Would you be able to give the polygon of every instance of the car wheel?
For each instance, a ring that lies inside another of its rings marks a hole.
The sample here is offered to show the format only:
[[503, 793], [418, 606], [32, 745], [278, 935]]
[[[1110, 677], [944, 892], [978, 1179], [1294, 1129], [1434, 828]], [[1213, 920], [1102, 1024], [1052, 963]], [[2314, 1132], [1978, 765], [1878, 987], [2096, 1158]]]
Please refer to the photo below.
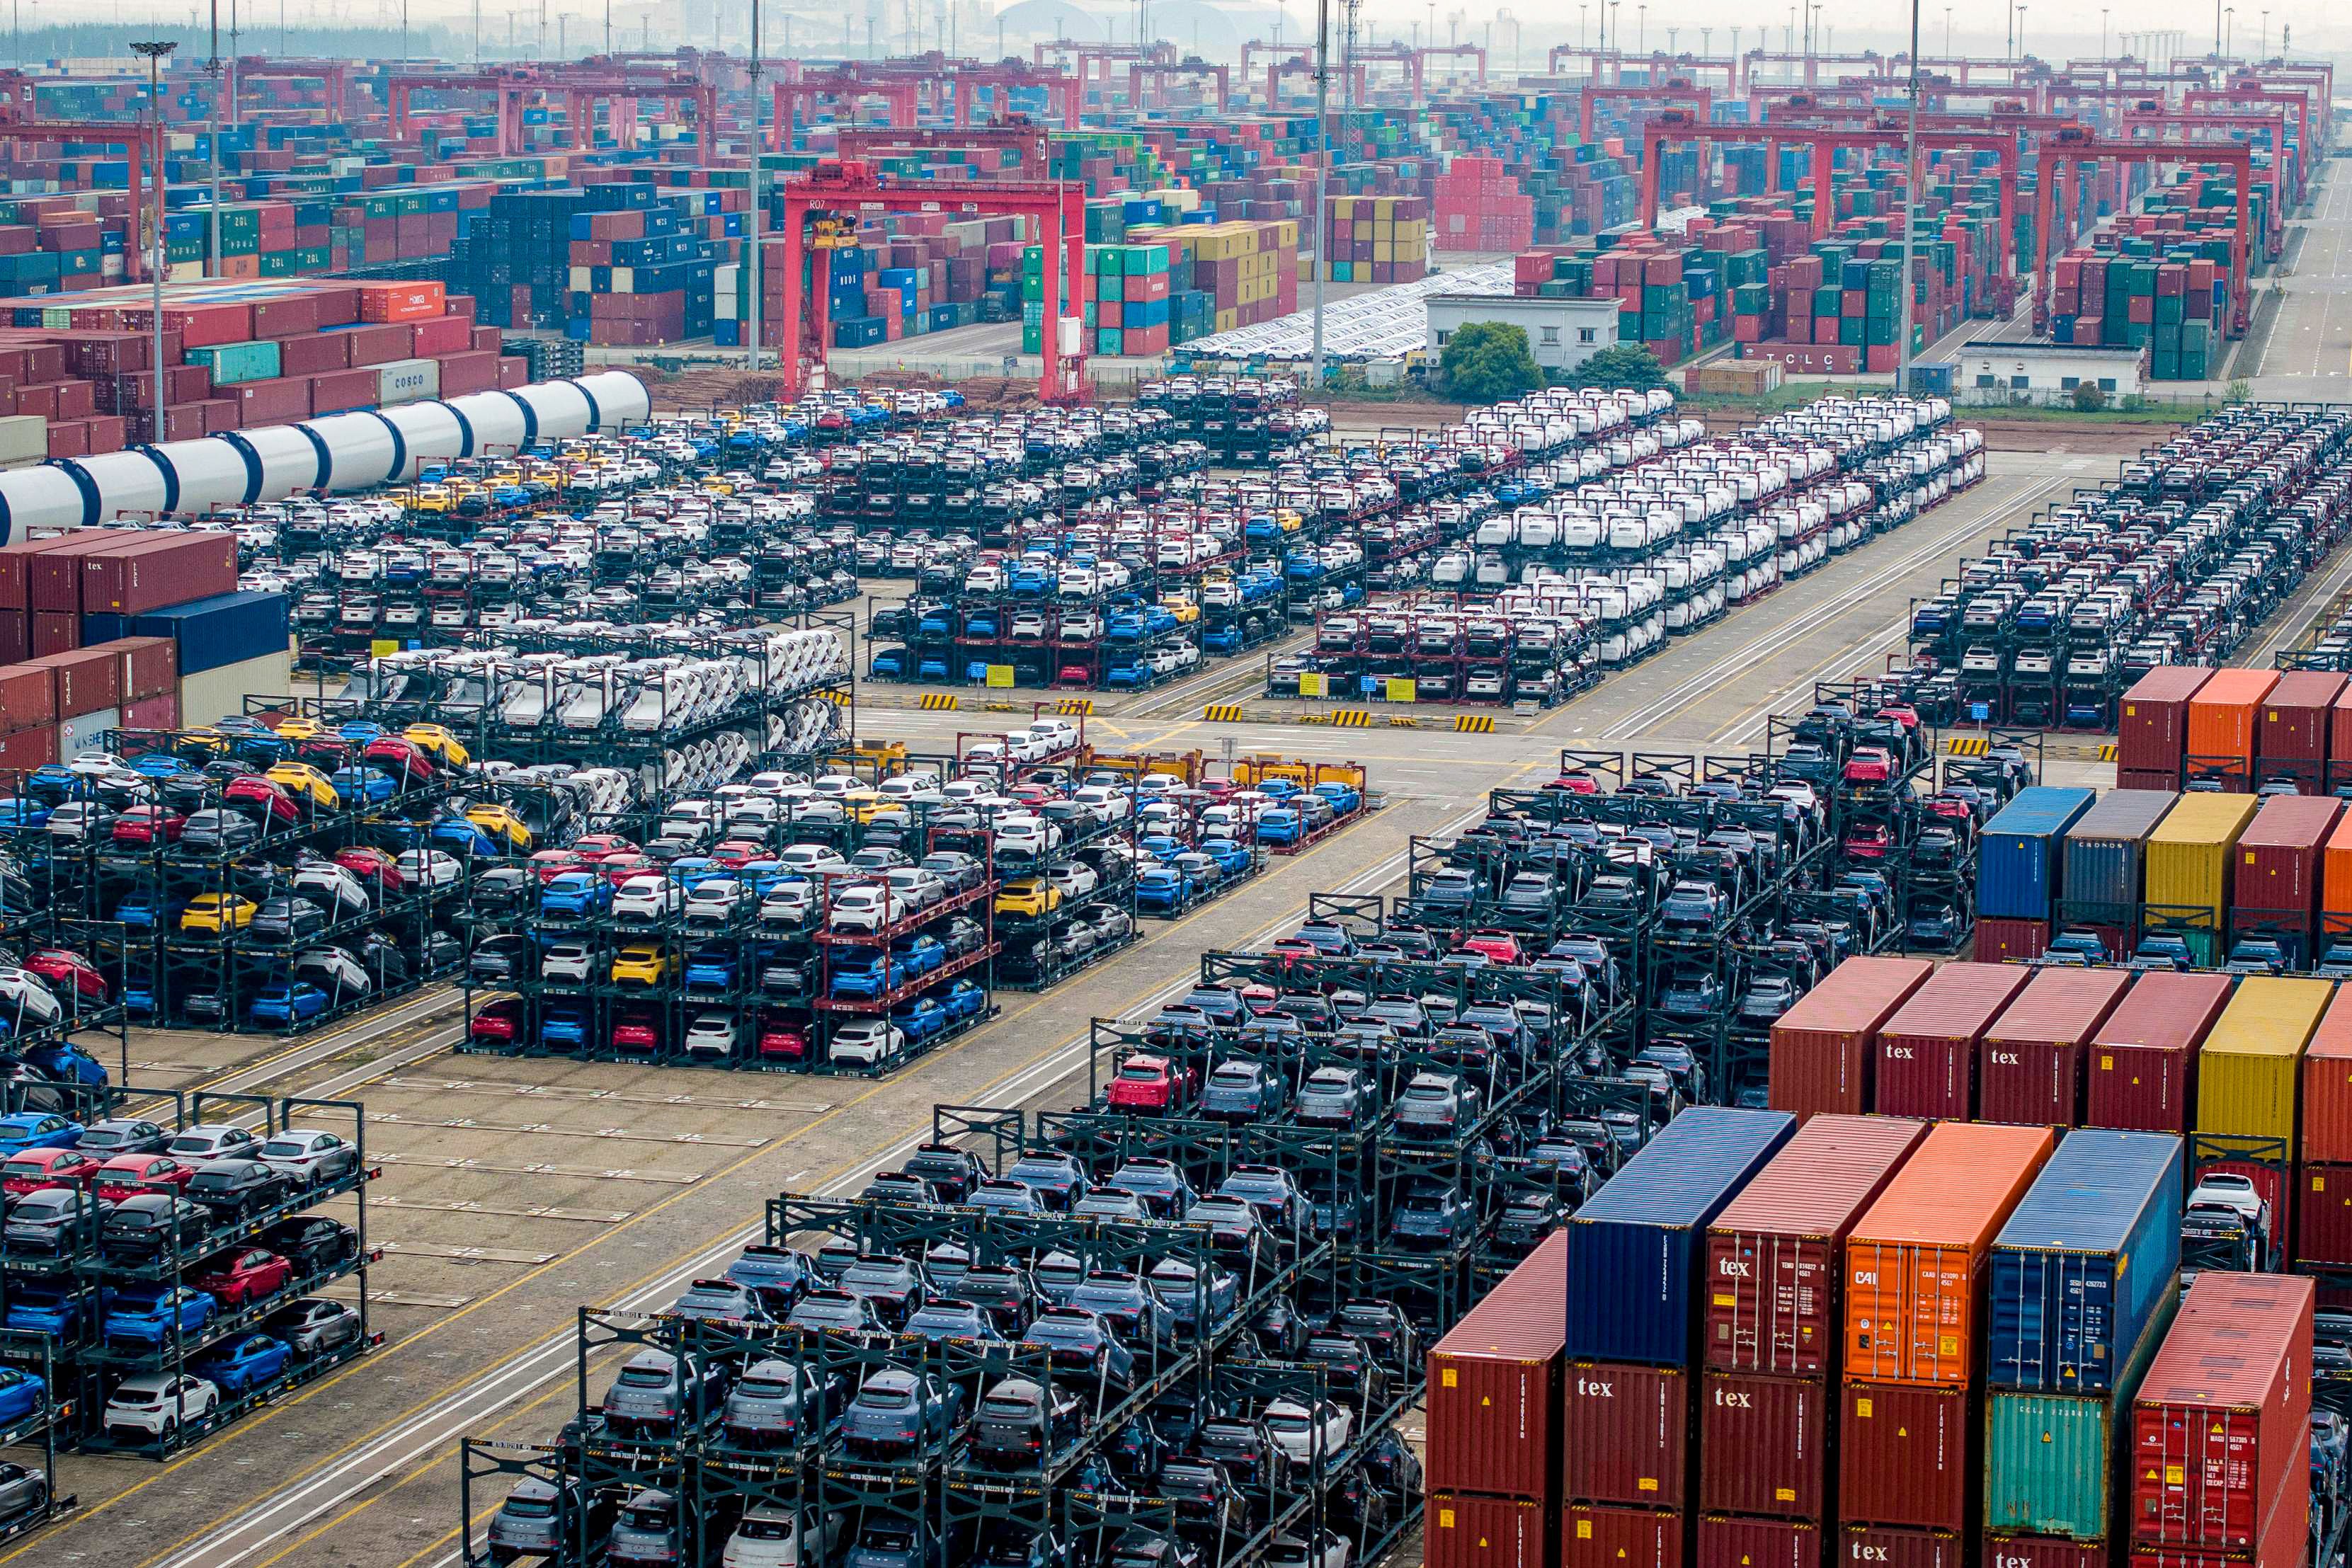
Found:
[[177, 1436], [179, 1423], [175, 1417], [165, 1417], [160, 1435], [161, 1441], [167, 1445]]

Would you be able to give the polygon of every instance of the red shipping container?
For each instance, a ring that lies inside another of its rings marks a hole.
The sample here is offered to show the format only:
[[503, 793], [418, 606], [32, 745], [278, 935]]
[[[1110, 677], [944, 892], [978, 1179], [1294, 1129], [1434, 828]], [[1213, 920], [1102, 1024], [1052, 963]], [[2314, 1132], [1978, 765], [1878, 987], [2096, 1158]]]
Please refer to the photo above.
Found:
[[2118, 767], [2124, 769], [2179, 776], [2186, 752], [2189, 701], [2213, 674], [2208, 667], [2160, 666], [2151, 670], [2122, 695], [2118, 728]]
[[1704, 1336], [1706, 1365], [1726, 1371], [1824, 1378], [1834, 1376], [1843, 1330], [1843, 1244], [1848, 1232], [1926, 1133], [1927, 1124], [1895, 1118], [1832, 1114], [1810, 1119], [1718, 1216], [1708, 1230], [1708, 1299]]
[[18, 664], [31, 656], [29, 612], [19, 610], [0, 610], [0, 665]]
[[1618, 1363], [1578, 1361], [1568, 1364], [1563, 1382], [1562, 1450], [1563, 1498], [1579, 1501], [1680, 1508], [1685, 1500], [1692, 1417], [1690, 1382], [1685, 1369]]
[[1741, 1518], [1712, 1514], [1703, 1517], [1696, 1529], [1696, 1568], [1822, 1568], [1823, 1528], [1811, 1521]]
[[1429, 1354], [1426, 1406], [1425, 1486], [1432, 1491], [1468, 1490], [1537, 1500], [1549, 1498], [1559, 1469], [1559, 1428], [1564, 1349], [1567, 1235], [1556, 1231], [1450, 1331]]
[[2046, 951], [2051, 933], [2049, 922], [2014, 918], [1979, 917], [1973, 936], [1972, 957], [1980, 964], [2018, 963], [2039, 957]]
[[52, 726], [56, 722], [54, 674], [44, 667], [16, 665], [0, 669], [0, 733]]
[[79, 647], [79, 617], [78, 613], [36, 611], [31, 612], [31, 653], [35, 657], [72, 651]]
[[461, 318], [446, 316], [420, 320], [409, 324], [412, 340], [412, 358], [439, 358], [449, 354], [466, 352], [470, 349], [471, 330], [469, 323]]
[[2113, 1556], [2107, 1542], [2029, 1535], [1986, 1535], [1979, 1557], [1980, 1568], [2113, 1568]]
[[1839, 1428], [1839, 1512], [1844, 1521], [1957, 1531], [1967, 1528], [1975, 1489], [1981, 1483], [1976, 1460], [1979, 1424], [1972, 1391], [1964, 1387], [1851, 1382], [1843, 1385]]
[[280, 373], [287, 377], [313, 376], [347, 369], [351, 334], [336, 331], [313, 333], [284, 340], [280, 345]]
[[2231, 977], [2216, 974], [2144, 974], [2094, 1037], [2090, 1056], [2084, 1125], [2184, 1134], [2193, 1104], [2193, 1076], [2197, 1050], [2231, 996]]
[[1570, 1504], [1562, 1512], [1560, 1568], [1685, 1568], [1685, 1524], [1682, 1513], [1652, 1509]]
[[[54, 765], [59, 761], [58, 734], [53, 726], [0, 735], [0, 773], [22, 774], [42, 767]], [[19, 779], [10, 789], [11, 793], [21, 795], [25, 792]]]
[[1841, 1533], [1845, 1568], [1967, 1568], [1959, 1537], [1948, 1531], [1916, 1531], [1861, 1525], [1846, 1527]]
[[[31, 586], [38, 559], [56, 551], [78, 555], [101, 546], [127, 541], [136, 537], [135, 530], [121, 528], [79, 529], [37, 540], [16, 542], [0, 549], [0, 608], [32, 609]], [[78, 577], [74, 606], [78, 609]]]
[[2298, 1202], [2294, 1218], [2295, 1227], [2294, 1261], [2352, 1268], [2352, 1163], [2321, 1163], [2306, 1160], [2298, 1169]]
[[[2263, 703], [2257, 721], [2256, 742], [2261, 780], [2292, 777], [2310, 793], [2319, 790], [2324, 762], [2327, 759], [2334, 705], [2347, 689], [2346, 676], [2336, 672], [2305, 671], [2283, 674]], [[2285, 765], [2273, 771], [2271, 763]]]
[[2051, 969], [2039, 972], [1988, 1030], [1981, 1043], [1979, 1066], [1979, 1121], [2071, 1128], [2080, 1122], [2084, 1047], [2118, 1003], [2130, 981], [2129, 972], [2116, 969]]
[[2315, 928], [2321, 885], [2321, 852], [2343, 805], [2332, 797], [2275, 796], [2264, 801], [2244, 830], [2231, 861], [2231, 915], [2233, 926], [2240, 919], [2306, 935]]
[[[353, 369], [387, 363], [410, 357], [411, 328], [397, 324], [352, 327], [345, 335], [350, 341], [349, 366]], [[620, 298], [598, 295], [599, 299]]]
[[1861, 1113], [1871, 1109], [1870, 1079], [1879, 1030], [1934, 971], [1927, 960], [1873, 956], [1848, 959], [1787, 1010], [1772, 1026], [1769, 1051], [1769, 1103], [1801, 1119], [1825, 1113]]
[[121, 661], [105, 645], [96, 647], [37, 656], [29, 662], [37, 667], [47, 666], [53, 673], [56, 711], [60, 721], [120, 706]]
[[2300, 1156], [2305, 1160], [2327, 1163], [2352, 1163], [2352, 988], [2339, 988], [2307, 1043], [2301, 1068], [2302, 1132]]
[[[2031, 977], [2032, 971], [2021, 966], [1962, 963], [1946, 965], [1920, 988], [1880, 1031], [1874, 1109], [1882, 1113], [1966, 1120], [1973, 1111], [1973, 1071], [1978, 1044], [1984, 1031]], [[1873, 1519], [1871, 1522], [1916, 1522], [1911, 1521]], [[1942, 1521], [1916, 1521], [1923, 1525], [1940, 1525]]]
[[124, 728], [131, 729], [170, 730], [180, 726], [180, 704], [175, 692], [132, 701], [126, 701], [121, 711]]
[[2230, 1273], [2207, 1270], [2195, 1278], [2133, 1401], [2129, 1460], [2131, 1537], [2136, 1545], [2185, 1546], [2213, 1552], [2242, 1552], [2256, 1547], [2271, 1520], [2271, 1506], [2290, 1493], [2299, 1533], [2307, 1505], [2314, 1288], [2309, 1279], [2285, 1275]]
[[1822, 1517], [1825, 1497], [1829, 1410], [1835, 1385], [1809, 1379], [1709, 1372], [1704, 1375], [1700, 1401], [1699, 1507], [1705, 1511], [1811, 1519]]
[[2303, 1568], [2309, 1559], [2308, 1471], [2302, 1485], [2292, 1485], [2275, 1502], [2257, 1549], [2250, 1553], [2173, 1547], [2155, 1547], [2135, 1544], [2128, 1557], [2128, 1568]]
[[122, 655], [121, 694], [124, 704], [173, 693], [177, 687], [177, 641], [169, 637], [140, 636], [117, 639], [102, 645]]
[[1548, 1568], [1558, 1543], [1548, 1507], [1540, 1501], [1432, 1491], [1428, 1497], [1424, 1519], [1424, 1558], [1426, 1568]]
[[153, 538], [134, 540], [83, 557], [80, 608], [83, 613], [138, 614], [236, 591], [237, 554], [236, 536], [220, 532], [176, 531]]

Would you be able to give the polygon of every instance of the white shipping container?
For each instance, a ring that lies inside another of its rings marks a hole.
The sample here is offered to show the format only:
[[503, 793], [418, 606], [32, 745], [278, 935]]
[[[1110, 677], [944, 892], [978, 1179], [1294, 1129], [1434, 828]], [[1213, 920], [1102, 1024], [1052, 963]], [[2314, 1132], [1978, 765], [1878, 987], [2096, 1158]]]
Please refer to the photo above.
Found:
[[68, 761], [79, 752], [100, 748], [107, 732], [121, 727], [121, 714], [117, 707], [62, 719], [58, 726], [60, 761]]
[[432, 359], [410, 359], [390, 362], [379, 367], [378, 402], [380, 406], [389, 406], [438, 396], [440, 362]]
[[[178, 686], [184, 723], [210, 724], [220, 718], [245, 713], [245, 698], [253, 695], [283, 695], [293, 691], [290, 649], [261, 655], [238, 663], [181, 677]], [[202, 715], [201, 719], [187, 719], [189, 714]]]
[[45, 460], [47, 456], [47, 421], [40, 416], [24, 415], [0, 417], [0, 464], [15, 464], [28, 461]]

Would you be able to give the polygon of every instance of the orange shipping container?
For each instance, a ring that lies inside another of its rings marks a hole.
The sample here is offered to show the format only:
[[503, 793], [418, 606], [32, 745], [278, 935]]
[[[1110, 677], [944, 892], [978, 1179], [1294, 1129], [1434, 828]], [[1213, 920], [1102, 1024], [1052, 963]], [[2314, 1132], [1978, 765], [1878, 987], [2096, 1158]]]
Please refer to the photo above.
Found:
[[1948, 1122], [1936, 1127], [1856, 1225], [1846, 1246], [1845, 1377], [1851, 1380], [1934, 1385], [1967, 1385], [1973, 1378], [1984, 1266], [1990, 1244], [2056, 1145], [2050, 1128]]
[[2352, 987], [2339, 987], [2308, 1041], [2302, 1061], [2302, 1134], [2300, 1158], [2307, 1163], [2352, 1164]]
[[2217, 671], [2189, 701], [2187, 748], [2188, 777], [2221, 777], [2239, 790], [2250, 790], [2260, 709], [2280, 677], [2275, 670], [2225, 669]]
[[2321, 945], [2324, 948], [2329, 937], [2352, 935], [2352, 814], [2340, 819], [2324, 845], [2319, 911], [2321, 917]]

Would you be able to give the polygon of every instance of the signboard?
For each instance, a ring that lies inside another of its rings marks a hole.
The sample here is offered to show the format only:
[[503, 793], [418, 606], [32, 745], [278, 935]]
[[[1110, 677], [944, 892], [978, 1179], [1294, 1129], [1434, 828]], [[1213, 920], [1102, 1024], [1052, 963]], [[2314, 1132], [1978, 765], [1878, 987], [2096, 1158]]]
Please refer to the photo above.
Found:
[[1386, 682], [1385, 699], [1390, 702], [1409, 704], [1416, 701], [1416, 683], [1414, 679], [1403, 677], [1389, 677]]
[[1990, 713], [1990, 705], [1984, 702], [1970, 702], [1969, 706], [1969, 718], [1971, 722], [1980, 724], [1989, 722]]
[[1009, 664], [992, 664], [986, 666], [985, 685], [990, 688], [1010, 689], [1014, 685], [1014, 667]]
[[371, 656], [379, 658], [397, 653], [402, 650], [400, 641], [394, 639], [373, 639], [371, 643]]
[[1299, 676], [1299, 695], [1303, 697], [1323, 698], [1328, 696], [1328, 676], [1321, 673], [1302, 673]]

